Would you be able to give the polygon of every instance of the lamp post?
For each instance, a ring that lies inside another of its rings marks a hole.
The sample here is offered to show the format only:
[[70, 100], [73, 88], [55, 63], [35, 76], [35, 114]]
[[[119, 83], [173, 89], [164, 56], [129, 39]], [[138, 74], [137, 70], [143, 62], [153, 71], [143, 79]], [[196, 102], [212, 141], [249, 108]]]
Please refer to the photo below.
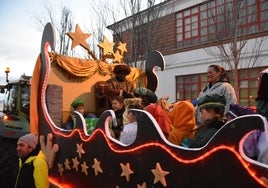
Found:
[[10, 68], [8, 67], [5, 68], [6, 78], [6, 82], [9, 83], [8, 77], [9, 71], [10, 73]]

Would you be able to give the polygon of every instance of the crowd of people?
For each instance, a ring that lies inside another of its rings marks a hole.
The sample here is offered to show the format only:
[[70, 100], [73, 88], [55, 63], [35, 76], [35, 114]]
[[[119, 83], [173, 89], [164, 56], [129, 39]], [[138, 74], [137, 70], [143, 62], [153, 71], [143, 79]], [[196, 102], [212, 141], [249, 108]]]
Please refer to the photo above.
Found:
[[[256, 113], [250, 107], [246, 107], [238, 104], [237, 98], [233, 87], [229, 81], [225, 69], [219, 65], [209, 65], [207, 71], [208, 83], [201, 91], [197, 97], [197, 100], [187, 101], [179, 101], [172, 104], [168, 103], [166, 98], [158, 98], [153, 91], [143, 87], [138, 87], [131, 92], [134, 98], [141, 98], [141, 105], [138, 107], [148, 112], [153, 116], [161, 129], [167, 140], [173, 144], [191, 148], [197, 148], [205, 146], [215, 133], [230, 120], [242, 115], [251, 114]], [[253, 133], [249, 135], [244, 144], [244, 151], [250, 158], [255, 159], [261, 162], [268, 164], [268, 155], [266, 156], [268, 150], [268, 146], [265, 135], [262, 131], [253, 131]], [[262, 115], [267, 118], [268, 110], [268, 89], [267, 70], [261, 72], [259, 79], [259, 87], [256, 100], [257, 113]], [[116, 133], [116, 139], [120, 140], [125, 144], [130, 144], [134, 142], [133, 138], [136, 135], [137, 127], [135, 120], [135, 113], [129, 113], [128, 116], [124, 116], [124, 118], [131, 118], [131, 129], [124, 123], [128, 120], [123, 121], [123, 116], [119, 115], [121, 119], [118, 124], [120, 127], [120, 131]], [[129, 137], [131, 141], [124, 142], [122, 138]], [[128, 109], [126, 103], [121, 109]], [[128, 101], [131, 100], [131, 97], [126, 97]]]
[[[210, 65], [207, 71], [208, 83], [202, 90], [197, 98], [197, 101], [180, 101], [173, 103], [168, 103], [167, 98], [158, 98], [154, 92], [144, 87], [135, 87], [124, 78], [130, 73], [130, 68], [124, 65], [115, 66], [114, 72], [116, 76], [108, 80], [105, 88], [105, 92], [111, 103], [111, 109], [114, 110], [116, 117], [110, 127], [110, 135], [126, 145], [132, 144], [136, 140], [138, 126], [135, 114], [131, 109], [141, 109], [150, 113], [155, 119], [167, 140], [173, 144], [191, 148], [199, 148], [205, 146], [214, 134], [228, 121], [242, 115], [258, 113], [268, 119], [268, 69], [261, 72], [259, 79], [259, 86], [256, 101], [256, 113], [248, 107], [244, 107], [238, 104], [234, 89], [228, 81], [224, 68], [219, 65]], [[15, 183], [15, 187], [48, 187], [48, 168], [45, 157], [40, 148], [36, 135], [28, 134], [19, 139], [17, 143], [17, 151], [19, 159], [19, 167]], [[244, 148], [245, 154], [249, 157], [263, 163], [268, 164], [268, 146], [265, 134], [261, 131], [255, 130], [245, 139]], [[75, 111], [79, 112], [85, 117], [91, 117], [96, 118], [95, 114], [88, 114], [84, 113], [84, 102], [80, 99], [76, 99], [71, 105]], [[71, 117], [65, 126], [66, 129], [74, 129], [75, 126]]]

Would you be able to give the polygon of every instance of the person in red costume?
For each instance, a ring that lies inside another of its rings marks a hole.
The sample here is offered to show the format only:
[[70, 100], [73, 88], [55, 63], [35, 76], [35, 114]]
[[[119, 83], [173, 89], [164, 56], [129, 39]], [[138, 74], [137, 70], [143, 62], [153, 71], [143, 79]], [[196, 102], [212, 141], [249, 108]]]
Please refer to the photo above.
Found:
[[171, 122], [167, 114], [167, 113], [160, 105], [156, 104], [156, 103], [158, 99], [155, 93], [153, 92], [149, 89], [141, 87], [138, 87], [134, 92], [135, 96], [142, 98], [143, 106], [144, 106], [144, 110], [148, 111], [155, 119], [159, 125], [159, 126], [166, 137], [167, 138], [169, 134], [171, 127]]

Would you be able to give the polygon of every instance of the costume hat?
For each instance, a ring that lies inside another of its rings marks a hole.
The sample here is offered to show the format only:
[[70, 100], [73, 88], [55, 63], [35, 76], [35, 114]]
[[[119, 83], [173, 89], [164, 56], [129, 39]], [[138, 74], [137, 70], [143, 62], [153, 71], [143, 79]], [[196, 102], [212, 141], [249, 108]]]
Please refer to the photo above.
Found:
[[129, 66], [124, 64], [119, 64], [121, 65], [116, 65], [113, 70], [114, 74], [117, 74], [115, 75], [120, 74], [127, 75], [131, 72], [131, 68]]
[[71, 104], [71, 105], [74, 109], [80, 106], [84, 106], [84, 104], [83, 100], [79, 98], [79, 99], [74, 100]]
[[225, 96], [216, 94], [210, 94], [212, 95], [207, 95], [202, 97], [199, 99], [198, 100], [198, 105], [200, 109], [200, 110], [206, 108], [212, 107], [225, 108], [226, 100]]
[[143, 87], [139, 87], [135, 89], [134, 94], [137, 97], [146, 97], [149, 101], [151, 103], [156, 103], [158, 98], [157, 97], [155, 93], [149, 89]]

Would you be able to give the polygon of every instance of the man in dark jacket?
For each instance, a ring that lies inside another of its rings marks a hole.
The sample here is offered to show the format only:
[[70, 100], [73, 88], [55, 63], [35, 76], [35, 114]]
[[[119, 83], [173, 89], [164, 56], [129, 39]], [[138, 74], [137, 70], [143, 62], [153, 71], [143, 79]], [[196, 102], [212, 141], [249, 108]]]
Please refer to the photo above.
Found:
[[15, 184], [15, 188], [47, 188], [49, 187], [48, 176], [48, 165], [45, 156], [41, 150], [38, 144], [38, 140], [36, 135], [32, 134], [27, 134], [21, 137], [20, 137], [17, 143], [17, 151], [19, 159], [19, 167]]

